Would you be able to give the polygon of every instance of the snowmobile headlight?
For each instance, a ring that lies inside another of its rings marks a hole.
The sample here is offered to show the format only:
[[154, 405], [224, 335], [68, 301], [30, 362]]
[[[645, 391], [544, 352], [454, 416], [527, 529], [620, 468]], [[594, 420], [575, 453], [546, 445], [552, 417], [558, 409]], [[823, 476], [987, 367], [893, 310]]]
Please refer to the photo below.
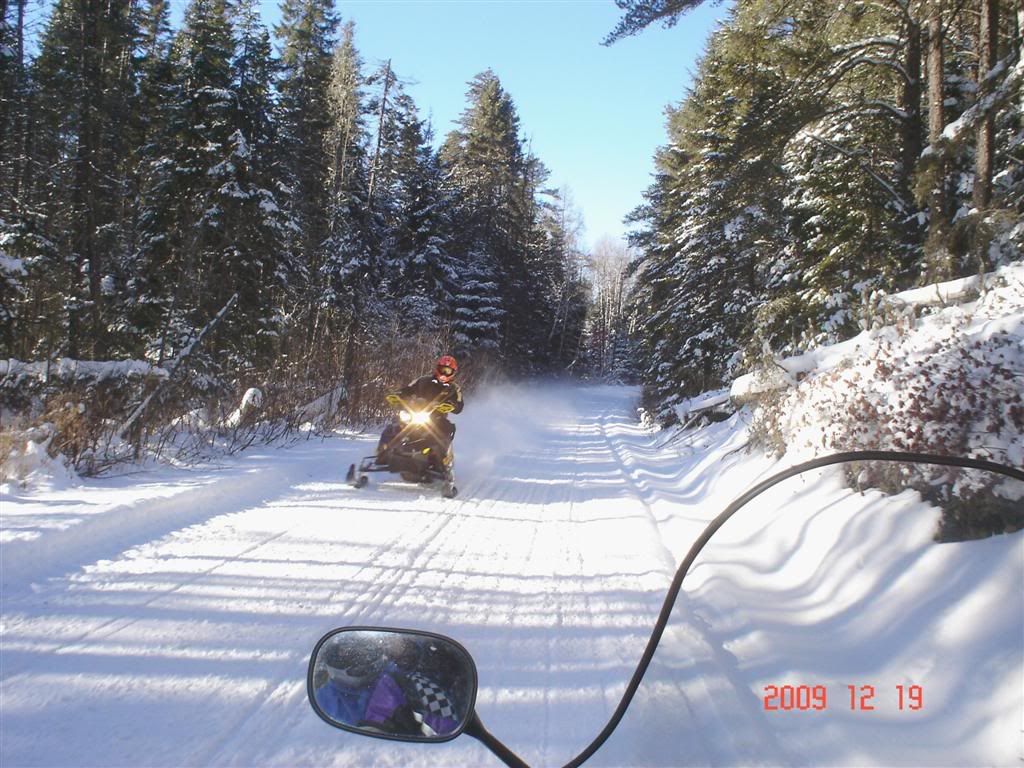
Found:
[[421, 411], [402, 411], [400, 414], [400, 420], [404, 423], [418, 425], [428, 424], [430, 417], [429, 412]]

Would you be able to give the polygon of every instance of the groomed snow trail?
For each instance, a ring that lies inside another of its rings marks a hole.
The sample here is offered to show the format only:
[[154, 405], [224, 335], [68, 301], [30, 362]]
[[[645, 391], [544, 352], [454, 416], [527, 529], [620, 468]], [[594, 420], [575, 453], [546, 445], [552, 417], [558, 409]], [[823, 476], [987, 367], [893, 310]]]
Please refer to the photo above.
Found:
[[[414, 627], [450, 634], [472, 652], [481, 675], [477, 709], [488, 728], [532, 765], [562, 765], [590, 742], [615, 707], [645, 643], [678, 560], [709, 519], [746, 486], [773, 470], [774, 461], [743, 453], [744, 429], [724, 424], [672, 445], [635, 425], [635, 391], [621, 387], [530, 387], [471, 399], [457, 423], [459, 499], [373, 475], [368, 489], [354, 490], [342, 482], [347, 465], [372, 449], [376, 436], [313, 442], [286, 450], [252, 452], [220, 473], [196, 473], [194, 486], [176, 473], [135, 483], [95, 483], [32, 499], [15, 499], [4, 512], [5, 554], [0, 671], [0, 765], [15, 766], [499, 765], [494, 757], [468, 736], [444, 745], [409, 745], [362, 738], [332, 729], [315, 717], [305, 698], [307, 656], [322, 633], [342, 624]], [[842, 487], [833, 475], [819, 474], [771, 498], [700, 560], [632, 710], [591, 764], [625, 766], [858, 764], [959, 765], [1011, 722], [1014, 706], [1004, 667], [1020, 671], [1011, 636], [1024, 625], [1018, 610], [1004, 611], [998, 626], [957, 638], [952, 647], [1002, 657], [1004, 668], [983, 671], [973, 685], [995, 685], [995, 695], [967, 723], [956, 744], [920, 752], [958, 719], [954, 703], [930, 722], [882, 713], [874, 720], [845, 713], [765, 713], [761, 696], [763, 684], [814, 683], [873, 682], [925, 680], [939, 662], [927, 640], [928, 614], [900, 620], [901, 604], [879, 599], [878, 614], [861, 611], [866, 592], [917, 568], [931, 575], [955, 567], [954, 596], [939, 594], [936, 616], [995, 572], [1005, 573], [982, 602], [1007, 598], [1024, 552], [1010, 537], [973, 550], [927, 548], [926, 507], [909, 499], [863, 498]], [[840, 543], [879, 547], [906, 534], [881, 508], [916, 511], [911, 542], [883, 557], [881, 577], [863, 577], [863, 551]], [[888, 618], [893, 649], [876, 664], [879, 647], [856, 635]], [[824, 543], [807, 558], [791, 554], [806, 539]], [[823, 633], [841, 659], [829, 666], [829, 649], [814, 646]], [[998, 751], [984, 752], [985, 762], [1014, 750], [1001, 735]], [[783, 531], [770, 537], [765, 526], [774, 519]], [[801, 498], [803, 518], [787, 526]]]

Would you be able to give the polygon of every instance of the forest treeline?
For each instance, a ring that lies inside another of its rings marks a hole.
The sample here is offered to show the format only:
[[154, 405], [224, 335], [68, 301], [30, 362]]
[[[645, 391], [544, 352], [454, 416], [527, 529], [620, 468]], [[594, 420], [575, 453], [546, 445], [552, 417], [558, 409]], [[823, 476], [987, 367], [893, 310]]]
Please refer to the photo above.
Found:
[[[671, 407], [684, 398], [725, 385], [735, 374], [767, 360], [856, 334], [870, 315], [880, 293], [984, 271], [1021, 258], [1024, 245], [1024, 139], [1021, 40], [1024, 6], [1019, 0], [738, 0], [709, 42], [689, 93], [667, 111], [668, 141], [656, 154], [657, 175], [636, 212], [633, 310], [647, 403], [664, 423], [676, 418]], [[608, 43], [657, 23], [672, 26], [701, 0], [616, 0], [624, 14]]]
[[[275, 30], [263, 27], [255, 0], [191, 0], [179, 29], [172, 29], [164, 0], [59, 0], [40, 30], [27, 30], [28, 0], [9, 0], [0, 16], [0, 357], [13, 359], [3, 379], [3, 406], [89, 433], [69, 450], [76, 455], [101, 433], [140, 448], [153, 424], [175, 419], [236, 423], [243, 391], [259, 386], [264, 415], [303, 420], [323, 407], [343, 421], [377, 416], [382, 392], [444, 350], [461, 356], [467, 379], [560, 372], [624, 377], [640, 369], [648, 411], [671, 423], [675, 404], [772, 358], [856, 334], [885, 292], [990, 269], [1023, 256], [1024, 128], [1022, 116], [1021, 0], [738, 0], [708, 43], [690, 91], [667, 110], [668, 142], [657, 152], [654, 182], [633, 214], [632, 263], [624, 275], [625, 251], [608, 242], [585, 254], [578, 215], [523, 139], [514, 102], [492, 70], [470, 81], [461, 118], [439, 142], [414, 102], [389, 61], [369, 68], [359, 55], [353, 23], [343, 23], [330, 0], [284, 0]], [[658, 23], [672, 25], [701, 0], [615, 0], [624, 13], [606, 43]], [[69, 394], [59, 379], [73, 369], [91, 371]], [[61, 360], [121, 362], [125, 365], [70, 366]], [[62, 397], [39, 400], [39, 380]], [[155, 366], [148, 377], [132, 360]]]
[[[191, 0], [176, 31], [165, 0], [59, 0], [34, 39], [26, 27], [27, 0], [4, 1], [0, 36], [0, 358], [22, 361], [148, 361], [167, 374], [104, 409], [127, 411], [159, 386], [159, 400], [231, 410], [248, 386], [286, 397], [290, 408], [340, 388], [345, 416], [373, 415], [382, 389], [416, 374], [442, 351], [460, 356], [465, 380], [579, 370], [593, 345], [597, 371], [610, 365], [613, 329], [599, 325], [584, 338], [591, 293], [580, 237], [581, 222], [569, 199], [547, 185], [548, 171], [523, 140], [515, 104], [493, 71], [480, 72], [468, 85], [465, 111], [440, 143], [388, 61], [369, 68], [359, 55], [353, 23], [342, 23], [330, 0], [284, 0], [274, 35], [261, 24], [256, 0]], [[6, 377], [7, 402], [16, 384], [24, 395], [28, 376]]]

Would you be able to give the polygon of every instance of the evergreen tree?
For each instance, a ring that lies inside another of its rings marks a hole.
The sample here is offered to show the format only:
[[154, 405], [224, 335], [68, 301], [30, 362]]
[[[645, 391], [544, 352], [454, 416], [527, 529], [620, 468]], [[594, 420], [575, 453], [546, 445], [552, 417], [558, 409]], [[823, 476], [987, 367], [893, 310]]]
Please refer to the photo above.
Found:
[[[647, 225], [631, 239], [641, 253], [633, 264], [637, 280], [632, 294], [648, 401], [667, 420], [677, 399], [723, 384], [739, 365], [752, 364], [766, 351], [792, 352], [812, 343], [843, 338], [858, 330], [857, 313], [874, 290], [893, 291], [913, 285], [920, 275], [951, 276], [987, 267], [1020, 253], [1019, 213], [1010, 213], [1020, 177], [1009, 158], [1019, 142], [1020, 110], [1002, 109], [1023, 77], [1014, 51], [990, 69], [982, 88], [976, 64], [986, 46], [999, 54], [999, 36], [992, 33], [1005, 4], [975, 3], [987, 26], [942, 0], [922, 4], [888, 0], [872, 4], [779, 3], [774, 0], [741, 2], [710, 45], [692, 93], [669, 117], [669, 145], [658, 153], [658, 176], [633, 218]], [[631, 1], [619, 4], [629, 12], [618, 32], [628, 35], [660, 17], [672, 21], [690, 4]], [[988, 176], [989, 159], [975, 157], [971, 138], [990, 156], [994, 182], [988, 211], [978, 216], [971, 209], [975, 175]]]
[[473, 250], [466, 253], [460, 266], [461, 278], [452, 300], [453, 314], [451, 323], [454, 352], [460, 357], [480, 358], [486, 363], [500, 356], [504, 314], [497, 275], [498, 270], [489, 253]]
[[241, 296], [229, 332], [221, 332], [201, 350], [209, 372], [216, 377], [231, 365], [249, 361], [247, 350], [265, 313], [260, 309], [262, 284], [276, 275], [266, 245], [273, 246], [276, 227], [263, 216], [273, 208], [252, 168], [252, 150], [243, 130], [237, 82], [234, 69], [235, 43], [225, 0], [193, 0], [187, 9], [182, 30], [176, 36], [171, 50], [175, 87], [162, 90], [170, 98], [162, 110], [165, 121], [152, 141], [140, 214], [140, 309], [145, 317], [154, 354], [160, 361], [178, 353], [236, 292]]
[[169, 20], [170, 8], [166, 0], [150, 0], [137, 6], [138, 34], [135, 49], [135, 65], [138, 83], [134, 109], [129, 110], [125, 135], [127, 146], [124, 189], [121, 204], [125, 211], [125, 244], [117, 264], [117, 290], [111, 298], [123, 322], [110, 331], [119, 351], [134, 359], [141, 359], [158, 333], [162, 317], [160, 294], [151, 290], [147, 268], [152, 264], [147, 259], [147, 229], [154, 231], [153, 218], [162, 218], [168, 228], [171, 213], [148, 207], [153, 191], [154, 173], [165, 170], [154, 163], [167, 148], [176, 105], [180, 103], [180, 92], [172, 59], [173, 32]]
[[[31, 159], [33, 131], [30, 124], [30, 108], [34, 88], [25, 56], [26, 0], [16, 0], [0, 6], [0, 324], [4, 328], [0, 340], [0, 356], [16, 357], [28, 354], [37, 333], [30, 332], [30, 304], [40, 293], [32, 289], [28, 266], [46, 252], [45, 241], [38, 235], [40, 224], [31, 183]], [[35, 306], [36, 317], [43, 313]]]
[[266, 367], [280, 351], [279, 340], [283, 331], [280, 307], [295, 296], [290, 289], [292, 282], [303, 276], [302, 265], [289, 250], [296, 222], [286, 213], [283, 203], [286, 193], [284, 170], [276, 155], [277, 139], [272, 92], [275, 72], [269, 34], [260, 21], [256, 0], [243, 0], [238, 7], [237, 38], [232, 65], [232, 89], [236, 93], [228, 155], [207, 174], [221, 185], [216, 190], [218, 225], [227, 246], [218, 260], [227, 273], [229, 288], [240, 295], [230, 325], [234, 333], [222, 331], [217, 338], [231, 344], [242, 366]]
[[34, 133], [32, 187], [28, 197], [40, 201], [33, 216], [53, 250], [39, 255], [45, 258], [55, 255], [62, 262], [39, 265], [45, 281], [60, 292], [60, 318], [50, 315], [48, 336], [58, 335], [68, 355], [102, 357], [107, 353], [108, 327], [117, 320], [105, 307], [116, 282], [111, 270], [123, 246], [123, 212], [119, 205], [123, 197], [127, 108], [136, 87], [132, 55], [138, 34], [131, 2], [71, 2], [60, 0], [41, 39], [40, 52], [34, 64], [34, 78], [38, 84], [35, 113], [30, 130]]
[[309, 282], [302, 288], [297, 323], [303, 334], [299, 348], [292, 351], [298, 358], [310, 361], [330, 330], [325, 315], [324, 244], [330, 234], [333, 207], [330, 172], [334, 161], [328, 149], [328, 133], [333, 123], [328, 94], [338, 23], [332, 0], [284, 0], [281, 5], [281, 22], [274, 30], [282, 50], [280, 63], [278, 121], [280, 127], [278, 147], [286, 172], [288, 212], [294, 224], [288, 250], [294, 254]]
[[326, 141], [327, 153], [331, 160], [329, 171], [330, 196], [328, 206], [329, 235], [326, 239], [322, 270], [327, 287], [323, 303], [338, 311], [344, 335], [344, 383], [348, 392], [350, 411], [358, 406], [355, 363], [359, 346], [366, 341], [366, 329], [382, 316], [380, 288], [383, 273], [379, 245], [380, 231], [370, 205], [365, 123], [366, 106], [363, 89], [362, 63], [354, 44], [354, 25], [350, 22], [344, 27], [342, 39], [334, 53], [328, 90], [328, 112], [330, 120]]
[[[12, 193], [12, 197], [16, 198], [24, 162], [28, 101], [30, 91], [29, 74], [25, 59], [25, 44], [26, 0], [16, 0], [12, 3], [4, 3], [0, 12], [0, 190]], [[14, 202], [10, 196], [0, 201], [9, 210]]]
[[[728, 35], [720, 33], [712, 40], [693, 93], [681, 108], [670, 112], [669, 129], [673, 144], [658, 156], [662, 170], [650, 197], [657, 205], [649, 213], [660, 228], [647, 238], [651, 252], [638, 271], [638, 291], [634, 299], [642, 318], [648, 362], [644, 378], [656, 400], [668, 408], [679, 398], [716, 387], [736, 363], [746, 320], [754, 308], [760, 285], [758, 262], [761, 226], [771, 214], [771, 177], [756, 179], [756, 170], [768, 164], [759, 155], [747, 156], [745, 134], [759, 115], [744, 78], [738, 89], [729, 78], [736, 59], [749, 60], [749, 51], [730, 48]], [[767, 153], [768, 148], [758, 147], [757, 153]]]
[[[786, 206], [775, 215], [786, 223], [787, 237], [778, 244], [783, 255], [766, 273], [764, 301], [757, 314], [758, 327], [749, 350], [757, 357], [765, 344], [777, 352], [790, 352], [810, 342], [841, 338], [856, 330], [856, 311], [871, 289], [889, 289], [911, 278], [915, 254], [923, 238], [908, 171], [920, 150], [920, 124], [909, 87], [913, 53], [905, 55], [900, 40], [916, 30], [906, 17], [899, 18], [899, 35], [887, 34], [894, 19], [875, 8], [854, 13], [835, 11], [824, 14], [820, 3], [800, 5], [795, 21], [773, 45], [811, 53], [795, 60], [817, 62], [802, 99], [807, 106], [780, 153]], [[775, 112], [786, 102], [773, 98]], [[784, 74], [791, 81], [798, 72], [791, 69]]]
[[402, 326], [411, 330], [419, 328], [439, 330], [449, 322], [452, 296], [459, 279], [459, 271], [451, 252], [453, 224], [451, 211], [454, 203], [447, 194], [442, 171], [437, 155], [432, 148], [432, 130], [418, 115], [415, 104], [407, 95], [402, 94], [395, 98], [395, 142], [392, 157], [382, 168], [390, 168], [391, 181], [388, 185], [391, 217], [388, 227], [390, 242], [387, 251], [390, 255], [389, 273], [392, 292], [398, 299], [396, 310]]
[[590, 288], [584, 274], [584, 257], [581, 242], [583, 228], [582, 219], [574, 207], [568, 190], [548, 191], [539, 196], [532, 239], [527, 248], [526, 267], [522, 282], [527, 295], [522, 302], [514, 307], [514, 326], [529, 330], [526, 334], [520, 334], [519, 342], [525, 350], [521, 352], [531, 364], [523, 373], [538, 374], [554, 371], [574, 371], [582, 373], [581, 359]]
[[441, 157], [458, 201], [454, 219], [459, 222], [454, 248], [462, 264], [464, 282], [455, 298], [453, 326], [454, 337], [463, 355], [478, 349], [493, 353], [505, 351], [513, 346], [508, 336], [508, 314], [512, 284], [523, 259], [516, 237], [520, 232], [522, 222], [515, 219], [522, 210], [522, 180], [524, 157], [518, 133], [519, 122], [513, 102], [494, 73], [488, 69], [469, 82], [468, 105], [461, 116], [458, 129], [450, 133], [441, 149]]

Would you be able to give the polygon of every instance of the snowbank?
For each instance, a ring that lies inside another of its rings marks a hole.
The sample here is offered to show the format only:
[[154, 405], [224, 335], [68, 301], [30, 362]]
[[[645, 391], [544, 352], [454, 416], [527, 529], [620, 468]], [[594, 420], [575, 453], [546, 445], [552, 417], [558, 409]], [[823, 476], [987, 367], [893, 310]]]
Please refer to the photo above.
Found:
[[[771, 370], [747, 376], [735, 382], [731, 394], [735, 399], [756, 404], [753, 429], [757, 442], [771, 450], [806, 458], [826, 452], [881, 449], [982, 458], [1017, 467], [1024, 466], [1024, 391], [1019, 374], [1024, 368], [1024, 264], [1006, 266], [986, 280], [986, 289], [976, 301], [946, 307], [927, 316], [873, 329], [848, 341], [777, 362]], [[980, 537], [1024, 527], [1024, 484], [992, 474], [919, 465], [912, 467], [869, 465], [861, 472], [858, 483], [897, 492], [907, 487], [920, 490], [946, 509], [937, 535], [944, 540]], [[965, 280], [893, 296], [901, 306], [927, 306], [936, 294], [944, 300], [969, 295], [980, 288], [980, 281]]]
[[[978, 319], [963, 333], [974, 339], [992, 322], [1004, 315], [1011, 316], [1010, 327], [1018, 327], [1024, 301], [1024, 263], [1015, 263], [984, 276], [976, 276], [877, 297], [882, 313], [889, 310], [909, 318], [910, 332], [917, 343], [927, 344], [930, 338], [952, 323], [974, 316]], [[800, 355], [773, 361], [773, 366], [738, 377], [731, 385], [730, 396], [736, 403], [743, 404], [754, 401], [761, 395], [795, 386], [811, 373], [822, 374], [861, 358], [872, 355], [880, 340], [908, 330], [898, 325], [873, 328], [845, 341], [816, 349]], [[944, 307], [942, 312], [915, 320], [914, 315], [921, 310], [937, 306]]]

